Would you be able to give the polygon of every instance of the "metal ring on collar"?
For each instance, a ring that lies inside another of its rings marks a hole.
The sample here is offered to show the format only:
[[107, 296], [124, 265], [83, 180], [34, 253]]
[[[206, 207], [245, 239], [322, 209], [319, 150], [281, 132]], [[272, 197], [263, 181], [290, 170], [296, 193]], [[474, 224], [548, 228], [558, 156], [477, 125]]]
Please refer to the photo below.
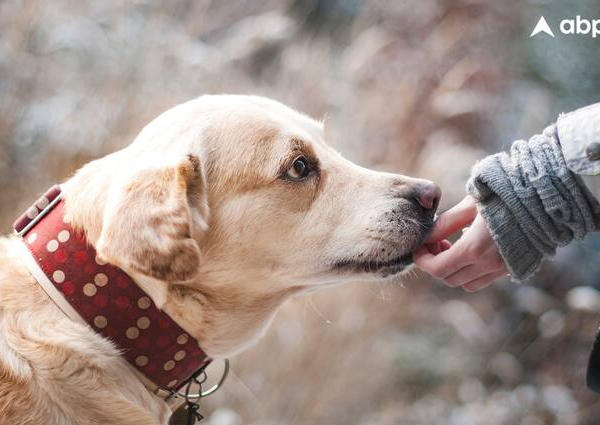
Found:
[[224, 359], [224, 367], [222, 375], [218, 383], [213, 386], [207, 390], [194, 394], [190, 394], [186, 391], [187, 392], [178, 391], [177, 393], [178, 395], [187, 399], [198, 399], [206, 397], [212, 394], [218, 390], [222, 386], [226, 379], [229, 373], [230, 367], [230, 363], [228, 359]]

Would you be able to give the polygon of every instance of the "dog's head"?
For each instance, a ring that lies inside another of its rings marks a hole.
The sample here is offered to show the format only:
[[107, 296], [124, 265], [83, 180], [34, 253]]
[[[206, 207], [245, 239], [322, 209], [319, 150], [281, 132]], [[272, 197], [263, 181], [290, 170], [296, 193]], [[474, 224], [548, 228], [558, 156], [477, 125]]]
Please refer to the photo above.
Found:
[[269, 298], [270, 294], [315, 288], [321, 285], [351, 280], [372, 280], [400, 273], [412, 262], [411, 254], [424, 240], [431, 227], [440, 196], [439, 189], [430, 182], [394, 174], [372, 171], [353, 164], [327, 145], [322, 124], [269, 99], [245, 96], [205, 96], [165, 112], [146, 127], [128, 148], [86, 165], [67, 185], [67, 211], [75, 225], [82, 227], [101, 258], [132, 273], [160, 306], [166, 300], [170, 287], [193, 287], [219, 294], [211, 299], [223, 311], [244, 305], [248, 311], [272, 310], [283, 297]]
[[440, 196], [439, 189], [430, 182], [399, 175], [372, 171], [353, 164], [327, 145], [322, 124], [273, 101], [262, 98], [241, 96], [206, 96], [174, 108], [160, 116], [145, 128], [131, 146], [104, 159], [103, 167], [94, 171], [94, 185], [102, 186], [97, 203], [103, 206], [95, 222], [89, 220], [84, 227], [92, 237], [100, 257], [124, 268], [167, 282], [178, 282], [192, 280], [203, 267], [213, 270], [231, 269], [252, 276], [268, 275], [291, 285], [317, 285], [352, 278], [377, 278], [402, 272], [412, 261], [411, 254], [423, 241], [431, 227]]

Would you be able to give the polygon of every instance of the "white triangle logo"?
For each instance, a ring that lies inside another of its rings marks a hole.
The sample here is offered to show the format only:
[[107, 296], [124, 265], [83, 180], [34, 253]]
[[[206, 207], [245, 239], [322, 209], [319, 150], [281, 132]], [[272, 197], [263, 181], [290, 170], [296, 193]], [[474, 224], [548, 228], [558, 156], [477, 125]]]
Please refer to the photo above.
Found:
[[532, 32], [530, 36], [530, 38], [542, 32], [547, 34], [553, 37], [555, 37], [554, 33], [553, 32], [547, 22], [544, 16], [541, 16], [538, 22]]

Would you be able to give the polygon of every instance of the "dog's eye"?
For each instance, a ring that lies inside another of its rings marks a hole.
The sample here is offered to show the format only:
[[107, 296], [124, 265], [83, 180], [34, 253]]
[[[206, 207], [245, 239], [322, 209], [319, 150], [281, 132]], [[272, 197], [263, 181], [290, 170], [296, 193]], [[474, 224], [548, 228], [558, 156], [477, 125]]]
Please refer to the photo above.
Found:
[[291, 167], [287, 171], [287, 176], [295, 180], [303, 179], [307, 177], [310, 173], [310, 169], [308, 161], [306, 158], [301, 156], [295, 159]]

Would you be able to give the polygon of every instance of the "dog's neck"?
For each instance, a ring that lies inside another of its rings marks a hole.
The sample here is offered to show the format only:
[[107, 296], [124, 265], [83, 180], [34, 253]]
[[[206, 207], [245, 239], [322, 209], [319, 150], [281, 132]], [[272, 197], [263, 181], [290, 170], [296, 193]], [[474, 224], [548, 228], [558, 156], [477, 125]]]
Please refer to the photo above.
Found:
[[258, 282], [254, 285], [252, 280], [240, 273], [245, 278], [230, 282], [216, 281], [208, 274], [201, 274], [194, 283], [183, 285], [172, 285], [163, 308], [176, 322], [196, 338], [208, 354], [215, 358], [231, 356], [243, 350], [257, 341], [266, 329], [277, 309], [285, 300], [297, 293], [297, 288], [286, 288], [275, 291], [271, 290], [262, 292], [244, 289], [244, 287], [257, 287], [264, 282]]
[[[131, 270], [125, 270], [133, 279], [152, 299], [157, 306], [168, 314], [180, 326], [197, 339], [203, 349], [210, 357], [217, 359], [232, 356], [256, 342], [266, 329], [277, 309], [285, 300], [300, 292], [302, 288], [283, 285], [279, 282], [273, 282], [273, 277], [266, 273], [262, 274], [254, 271], [237, 269], [225, 271], [212, 269], [210, 256], [205, 256], [197, 276], [191, 281], [179, 284], [169, 283], [152, 278]], [[89, 243], [94, 247], [101, 233], [103, 212], [107, 199], [107, 193], [99, 188], [111, 187], [106, 183], [113, 177], [106, 174], [100, 165], [93, 161], [63, 185], [63, 191], [66, 202], [66, 212], [73, 226], [84, 230]]]

